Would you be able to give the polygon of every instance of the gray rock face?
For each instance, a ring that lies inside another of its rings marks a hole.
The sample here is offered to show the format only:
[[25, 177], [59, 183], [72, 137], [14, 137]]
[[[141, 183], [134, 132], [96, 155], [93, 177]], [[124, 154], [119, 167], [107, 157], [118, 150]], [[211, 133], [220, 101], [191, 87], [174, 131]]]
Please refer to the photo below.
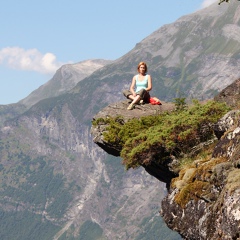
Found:
[[230, 106], [234, 108], [239, 108], [240, 102], [239, 103], [240, 95], [240, 79], [238, 79], [224, 89], [217, 95], [213, 98], [217, 101], [224, 102], [228, 104]]
[[218, 123], [214, 126], [214, 130], [215, 134], [219, 140], [223, 135], [223, 134], [236, 124], [236, 119], [240, 112], [239, 110], [233, 110], [229, 112], [226, 115], [218, 121]]
[[[214, 127], [215, 133], [218, 139], [212, 153], [212, 157], [207, 159], [201, 158], [194, 160], [191, 164], [180, 170], [177, 173], [172, 171], [172, 166], [179, 160], [173, 157], [168, 159], [169, 162], [160, 164], [153, 162], [147, 166], [143, 166], [147, 172], [154, 176], [159, 180], [167, 183], [169, 192], [162, 202], [161, 214], [168, 226], [172, 229], [179, 232], [182, 237], [186, 239], [200, 239], [204, 240], [217, 239], [238, 239], [240, 236], [240, 189], [240, 149], [239, 145], [240, 139], [240, 132], [239, 109], [229, 112], [219, 120]], [[121, 149], [106, 142], [102, 136], [102, 132], [106, 131], [106, 126], [97, 125], [92, 127], [95, 142], [106, 151], [111, 154], [111, 149], [113, 150], [112, 154], [118, 154]], [[219, 99], [227, 90], [226, 102], [230, 104], [234, 101], [230, 97], [235, 98], [234, 103], [238, 102], [240, 98], [236, 98], [235, 89], [231, 87], [224, 90], [214, 98]], [[111, 104], [93, 118], [115, 115], [114, 108]], [[126, 121], [129, 119], [129, 113], [123, 110], [121, 114]], [[130, 114], [136, 114], [136, 118], [141, 116], [141, 109], [137, 109]], [[121, 106], [122, 102], [114, 106]], [[238, 80], [232, 84], [238, 84]], [[224, 97], [220, 99], [224, 102]], [[148, 114], [151, 115], [151, 110]], [[124, 116], [125, 112], [126, 118]]]

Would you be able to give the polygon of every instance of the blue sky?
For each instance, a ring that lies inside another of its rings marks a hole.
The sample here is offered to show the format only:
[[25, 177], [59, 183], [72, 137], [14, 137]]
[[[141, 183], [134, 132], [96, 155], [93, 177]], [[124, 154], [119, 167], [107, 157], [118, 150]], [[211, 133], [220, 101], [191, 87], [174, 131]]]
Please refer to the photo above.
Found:
[[13, 0], [9, 0], [1, 2], [0, 15], [0, 34], [1, 38], [0, 45], [0, 104], [6, 104], [18, 102], [47, 81], [51, 79], [57, 69], [62, 65], [68, 63], [76, 63], [85, 60], [98, 58], [115, 60], [128, 52], [140, 41], [165, 24], [172, 23], [180, 17], [187, 14], [194, 12], [215, 2], [217, 5], [217, 0], [154, 0], [147, 1], [139, 0], [124, 0], [120, 1], [106, 0], [90, 0], [86, 1], [80, 0], [45, 0], [37, 1], [23, 0], [19, 1]]

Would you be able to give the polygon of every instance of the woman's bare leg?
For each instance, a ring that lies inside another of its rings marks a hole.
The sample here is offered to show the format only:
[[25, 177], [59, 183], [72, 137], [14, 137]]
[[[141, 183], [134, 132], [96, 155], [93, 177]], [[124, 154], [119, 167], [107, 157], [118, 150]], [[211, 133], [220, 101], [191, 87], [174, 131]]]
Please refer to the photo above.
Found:
[[134, 96], [132, 95], [128, 95], [128, 99], [133, 100], [134, 100]]
[[140, 101], [140, 96], [138, 95], [133, 99], [132, 104], [135, 104]]
[[133, 101], [131, 102], [134, 104], [140, 101], [140, 97], [141, 96], [137, 95], [134, 97], [133, 95], [129, 95], [128, 98]]
[[[134, 97], [132, 96], [133, 99], [131, 100], [133, 100], [130, 104], [127, 109], [130, 110], [132, 110], [135, 106], [136, 103], [140, 101], [140, 96], [138, 95]], [[130, 97], [131, 95], [128, 97], [131, 99]]]

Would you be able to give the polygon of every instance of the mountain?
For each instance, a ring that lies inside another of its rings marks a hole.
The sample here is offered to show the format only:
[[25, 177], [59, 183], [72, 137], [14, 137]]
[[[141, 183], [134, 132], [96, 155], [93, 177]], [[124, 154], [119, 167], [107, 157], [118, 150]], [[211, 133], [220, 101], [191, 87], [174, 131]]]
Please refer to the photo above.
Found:
[[160, 201], [165, 194], [164, 185], [159, 182], [142, 170], [125, 172], [120, 159], [107, 156], [93, 143], [89, 131], [89, 127], [74, 116], [67, 102], [61, 107], [57, 106], [58, 101], [66, 101], [66, 96], [43, 100], [29, 110], [15, 119], [9, 120], [1, 130], [0, 143], [1, 175], [0, 196], [1, 194], [0, 239], [113, 239], [117, 238], [146, 239], [153, 234], [163, 234], [163, 239], [179, 239], [176, 233], [169, 231], [158, 214]]
[[[148, 174], [142, 169], [124, 171], [120, 158], [111, 157], [102, 151], [93, 141], [90, 131], [92, 117], [104, 107], [123, 99], [121, 91], [129, 86], [137, 65], [142, 60], [146, 61], [153, 79], [153, 87], [152, 94], [164, 101], [169, 101], [178, 96], [185, 96], [203, 99], [212, 98], [214, 93], [231, 83], [239, 73], [239, 52], [238, 43], [239, 5], [232, 1], [230, 4], [215, 5], [182, 18], [171, 24], [165, 25], [139, 43], [129, 52], [120, 58], [100, 68], [87, 77], [78, 82], [76, 86], [69, 90], [66, 84], [69, 75], [73, 79], [79, 79], [73, 66], [67, 66], [67, 75], [59, 70], [54, 78], [58, 82], [55, 86], [58, 96], [51, 97], [43, 92], [53, 94], [52, 83], [40, 89], [21, 102], [25, 105], [25, 110], [6, 117], [0, 132], [0, 169], [1, 173], [0, 190], [0, 239], [140, 239], [181, 239], [177, 233], [169, 230], [159, 215], [160, 203], [167, 192], [164, 184]], [[7, 115], [10, 108], [6, 107], [4, 111]]]
[[57, 96], [66, 92], [70, 90], [80, 81], [90, 75], [95, 71], [100, 68], [112, 62], [111, 60], [95, 59], [91, 60], [88, 60], [73, 64], [69, 64], [63, 65], [49, 81], [34, 91], [28, 96], [17, 103], [6, 105], [0, 105], [0, 126], [8, 119], [13, 118], [18, 115], [22, 113], [39, 101], [46, 98]]
[[22, 113], [26, 110], [26, 107], [24, 105], [20, 104], [11, 104], [7, 105], [0, 105], [0, 126], [2, 126], [4, 122], [8, 119], [12, 118]]
[[[240, 29], [239, 24], [240, 8], [238, 2], [232, 1], [231, 3], [218, 5], [214, 4], [209, 7], [189, 15], [182, 17], [172, 24], [168, 24], [160, 28], [135, 46], [135, 48], [105, 68], [100, 69], [97, 74], [89, 76], [89, 81], [100, 82], [107, 101], [118, 101], [122, 98], [121, 90], [129, 87], [132, 77], [136, 72], [136, 66], [141, 61], [147, 62], [149, 71], [153, 79], [153, 87], [152, 94], [165, 101], [172, 101], [173, 98], [180, 96], [191, 98], [197, 98], [201, 100], [210, 98], [237, 79], [240, 74], [238, 66], [240, 57]], [[104, 89], [109, 89], [106, 94]], [[81, 86], [88, 81], [84, 81]], [[101, 91], [101, 88], [96, 91]]]
[[34, 91], [28, 96], [19, 102], [19, 103], [29, 107], [33, 105], [39, 101], [46, 98], [53, 97], [57, 96], [66, 92], [74, 87], [77, 83], [93, 73], [93, 72], [102, 67], [112, 62], [111, 60], [95, 59], [91, 60], [88, 60], [73, 64], [68, 64], [64, 65], [59, 69], [58, 69], [56, 73], [51, 80], [44, 84]]

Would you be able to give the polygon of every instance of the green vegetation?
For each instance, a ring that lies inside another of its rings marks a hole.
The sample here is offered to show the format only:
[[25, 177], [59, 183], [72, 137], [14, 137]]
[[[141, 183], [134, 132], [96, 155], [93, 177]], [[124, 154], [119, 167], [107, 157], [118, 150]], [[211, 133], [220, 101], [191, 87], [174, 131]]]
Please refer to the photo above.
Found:
[[72, 224], [67, 231], [60, 236], [61, 237], [57, 239], [62, 240], [77, 240], [76, 236], [75, 238], [74, 235], [74, 228]]
[[[16, 147], [14, 151], [8, 152], [7, 143], [7, 139], [6, 142], [2, 142], [1, 144], [3, 148], [2, 153], [2, 158], [0, 182], [0, 227], [0, 239], [51, 239], [59, 230], [58, 222], [61, 222], [67, 207], [72, 200], [75, 186], [70, 183], [68, 184], [62, 174], [55, 173], [52, 164], [53, 160], [49, 161], [44, 157], [37, 157], [33, 158], [21, 152]], [[56, 225], [46, 219], [54, 219], [55, 219]], [[11, 163], [10, 161], [5, 162], [5, 158], [11, 159]]]
[[101, 227], [96, 223], [89, 220], [85, 222], [84, 222], [81, 227], [80, 230], [79, 240], [100, 240], [104, 239], [102, 237], [103, 231]]
[[[192, 200], [197, 201], [200, 199], [210, 199], [215, 197], [211, 192], [212, 182], [214, 181], [215, 186], [217, 186], [217, 182], [215, 181], [212, 173], [216, 173], [215, 168], [219, 165], [226, 163], [228, 161], [224, 158], [212, 158], [210, 149], [214, 148], [211, 146], [207, 151], [206, 156], [202, 156], [201, 157], [202, 153], [198, 154], [195, 158], [196, 160], [188, 163], [183, 166], [179, 173], [179, 176], [173, 179], [171, 183], [172, 188], [178, 188], [178, 192], [175, 197], [175, 202], [184, 208], [188, 202]], [[234, 187], [237, 181], [239, 181], [239, 177], [235, 177], [233, 183], [234, 181]], [[196, 167], [196, 162], [197, 160], [198, 167]]]
[[176, 194], [175, 199], [176, 203], [178, 203], [183, 209], [187, 203], [191, 200], [196, 200], [200, 199], [200, 198], [203, 193], [205, 194], [210, 192], [210, 187], [211, 185], [207, 182], [199, 181], [195, 181], [183, 187], [183, 189], [181, 189], [181, 191]]
[[186, 109], [187, 107], [186, 100], [185, 102], [186, 98], [182, 97], [178, 97], [180, 98], [175, 98], [174, 101], [175, 106], [177, 111], [181, 111]]
[[134, 239], [137, 240], [154, 240], [158, 239], [165, 240], [178, 240], [182, 239], [178, 233], [173, 231], [168, 228], [166, 224], [161, 217], [157, 216], [158, 217], [150, 218], [145, 218], [142, 220], [141, 229], [142, 230], [140, 234]]
[[201, 104], [197, 101], [194, 101], [193, 106], [190, 107], [181, 111], [167, 112], [157, 116], [151, 116], [130, 120], [125, 124], [121, 117], [96, 120], [108, 123], [107, 131], [103, 133], [106, 142], [122, 147], [121, 156], [126, 167], [126, 169], [139, 167], [141, 165], [148, 164], [152, 161], [162, 161], [171, 154], [178, 156], [182, 153], [189, 153], [193, 147], [200, 143], [208, 140], [213, 137], [212, 125], [217, 122], [218, 119], [226, 113], [229, 109], [225, 104], [212, 101], [208, 101], [205, 105]]
[[36, 240], [51, 239], [60, 229], [59, 227], [54, 225], [49, 221], [47, 219], [43, 219], [41, 215], [35, 214], [28, 211], [14, 211], [4, 211], [0, 209], [0, 239], [5, 240], [9, 239], [20, 240]]
[[0, 186], [0, 196], [8, 196], [15, 199], [17, 201], [28, 203], [34, 208], [42, 211], [45, 206], [47, 201], [55, 199], [55, 201], [51, 201], [47, 209], [48, 213], [53, 217], [57, 217], [61, 218], [67, 206], [68, 202], [72, 200], [68, 191], [64, 185], [65, 180], [61, 174], [54, 174], [53, 168], [48, 164], [44, 158], [40, 157], [33, 159], [26, 155], [22, 153], [20, 154], [12, 154], [10, 159], [15, 159], [15, 164], [8, 169], [7, 167], [2, 170], [2, 180]]

